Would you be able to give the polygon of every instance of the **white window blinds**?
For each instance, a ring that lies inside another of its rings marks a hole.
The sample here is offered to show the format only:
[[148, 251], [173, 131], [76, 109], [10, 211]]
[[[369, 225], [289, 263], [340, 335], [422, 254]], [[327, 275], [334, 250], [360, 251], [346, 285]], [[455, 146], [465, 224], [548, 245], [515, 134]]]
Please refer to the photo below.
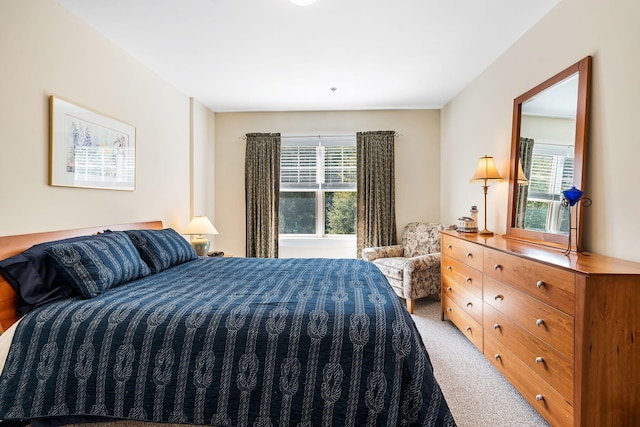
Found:
[[529, 198], [537, 200], [560, 201], [562, 191], [573, 186], [573, 168], [574, 164], [573, 151], [564, 146], [548, 144], [540, 144], [536, 142], [533, 153], [531, 175], [529, 182]]
[[354, 134], [353, 136], [283, 137], [281, 149], [281, 189], [315, 190], [320, 189], [356, 189], [356, 139]]

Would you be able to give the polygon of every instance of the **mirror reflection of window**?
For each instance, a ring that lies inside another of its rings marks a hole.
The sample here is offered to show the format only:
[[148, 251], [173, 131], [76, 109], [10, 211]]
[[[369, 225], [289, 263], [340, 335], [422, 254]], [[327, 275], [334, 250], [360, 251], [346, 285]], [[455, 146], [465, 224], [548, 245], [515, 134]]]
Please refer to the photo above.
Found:
[[569, 210], [561, 205], [562, 191], [573, 186], [574, 151], [573, 146], [541, 142], [536, 141], [533, 149], [531, 170], [529, 180], [527, 202], [525, 214], [525, 228], [535, 230], [564, 234], [568, 234]]

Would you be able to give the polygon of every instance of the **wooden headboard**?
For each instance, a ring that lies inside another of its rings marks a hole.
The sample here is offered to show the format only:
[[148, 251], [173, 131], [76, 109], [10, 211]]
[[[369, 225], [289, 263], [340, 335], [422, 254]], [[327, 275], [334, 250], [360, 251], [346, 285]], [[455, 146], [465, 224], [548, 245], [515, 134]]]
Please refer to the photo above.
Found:
[[[162, 221], [150, 221], [144, 222], [112, 225], [56, 231], [28, 234], [9, 236], [0, 236], [0, 260], [16, 255], [36, 244], [73, 237], [79, 236], [96, 234], [106, 229], [117, 231], [136, 229], [163, 229]], [[0, 273], [0, 334], [19, 319], [19, 315], [17, 309], [18, 298], [12, 288]]]

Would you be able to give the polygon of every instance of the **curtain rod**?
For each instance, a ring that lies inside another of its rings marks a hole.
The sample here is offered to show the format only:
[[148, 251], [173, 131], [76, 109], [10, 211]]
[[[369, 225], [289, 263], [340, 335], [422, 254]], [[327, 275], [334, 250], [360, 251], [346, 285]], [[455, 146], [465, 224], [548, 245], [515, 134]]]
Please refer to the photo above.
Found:
[[[344, 134], [332, 135], [328, 134], [324, 135], [320, 134], [315, 134], [313, 135], [291, 135], [281, 136], [281, 139], [292, 138], [309, 138], [316, 137], [320, 138], [325, 137], [352, 137], [357, 135], [355, 134]], [[394, 132], [394, 137], [402, 137], [403, 135], [397, 132]], [[238, 138], [242, 140], [247, 140], [246, 135], [242, 136]]]

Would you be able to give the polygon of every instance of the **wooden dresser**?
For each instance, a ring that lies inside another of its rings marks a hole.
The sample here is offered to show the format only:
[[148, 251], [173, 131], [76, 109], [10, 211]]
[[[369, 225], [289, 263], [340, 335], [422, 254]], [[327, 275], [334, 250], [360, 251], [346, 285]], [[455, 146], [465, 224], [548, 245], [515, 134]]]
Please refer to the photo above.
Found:
[[578, 254], [564, 255], [564, 251], [500, 237], [442, 231], [441, 311], [443, 319], [447, 316], [518, 390], [552, 426], [640, 426], [640, 264], [593, 254]]

